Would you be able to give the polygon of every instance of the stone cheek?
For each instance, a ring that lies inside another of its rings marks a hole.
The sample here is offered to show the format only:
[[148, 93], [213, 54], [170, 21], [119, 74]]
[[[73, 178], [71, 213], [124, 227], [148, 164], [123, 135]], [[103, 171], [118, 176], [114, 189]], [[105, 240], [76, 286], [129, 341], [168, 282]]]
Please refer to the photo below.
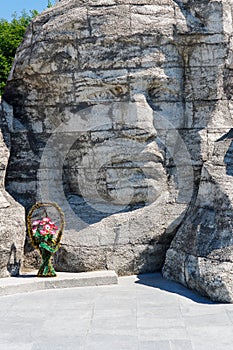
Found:
[[12, 275], [14, 276], [19, 274], [20, 268], [23, 262], [23, 256], [25, 236], [25, 226], [24, 217], [25, 215], [24, 208], [15, 201], [6, 191], [4, 187], [5, 185], [5, 176], [9, 155], [9, 133], [6, 126], [5, 119], [2, 109], [2, 105], [0, 103], [0, 124], [3, 131], [0, 131], [0, 277], [6, 277]]
[[6, 168], [9, 156], [9, 152], [5, 144], [2, 133], [1, 132], [0, 137], [1, 152], [0, 165], [0, 188], [4, 188], [5, 178]]

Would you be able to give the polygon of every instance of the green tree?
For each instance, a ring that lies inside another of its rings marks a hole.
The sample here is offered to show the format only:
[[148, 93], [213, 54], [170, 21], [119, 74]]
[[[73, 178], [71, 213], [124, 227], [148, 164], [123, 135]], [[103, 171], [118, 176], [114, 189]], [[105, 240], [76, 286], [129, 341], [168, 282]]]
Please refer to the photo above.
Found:
[[27, 27], [33, 18], [38, 15], [38, 12], [35, 10], [29, 12], [23, 11], [19, 17], [15, 12], [12, 17], [12, 21], [8, 21], [4, 19], [0, 19], [0, 95], [1, 95], [5, 86], [14, 58], [17, 48], [22, 40]]
[[49, 8], [53, 6], [53, 5], [51, 0], [48, 0], [47, 8]]

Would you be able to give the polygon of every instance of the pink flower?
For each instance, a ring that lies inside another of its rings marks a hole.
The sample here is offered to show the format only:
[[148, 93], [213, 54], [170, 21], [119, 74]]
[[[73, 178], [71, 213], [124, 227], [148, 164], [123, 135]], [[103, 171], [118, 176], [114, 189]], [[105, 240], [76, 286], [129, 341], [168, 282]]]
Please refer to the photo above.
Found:
[[34, 221], [33, 221], [32, 225], [34, 226], [38, 226], [40, 224], [40, 220], [36, 220]]
[[52, 235], [56, 235], [57, 232], [55, 231], [59, 228], [55, 224], [49, 217], [46, 217], [40, 220], [35, 220], [32, 224], [32, 230], [33, 234], [36, 234], [36, 232], [39, 232], [41, 236]]
[[45, 218], [44, 217], [42, 221], [47, 223], [48, 222], [52, 221], [51, 220], [50, 218], [46, 217]]

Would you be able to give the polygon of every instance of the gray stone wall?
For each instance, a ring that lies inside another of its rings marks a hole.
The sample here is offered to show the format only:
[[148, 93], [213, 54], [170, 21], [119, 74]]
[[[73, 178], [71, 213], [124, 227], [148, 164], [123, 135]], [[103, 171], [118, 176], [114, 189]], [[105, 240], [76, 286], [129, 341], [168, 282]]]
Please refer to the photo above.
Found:
[[10, 135], [7, 124], [7, 115], [8, 109], [5, 103], [5, 112], [3, 112], [3, 107], [0, 100], [0, 127], [1, 125], [0, 134], [0, 277], [14, 276], [18, 274], [23, 261], [23, 257], [25, 236], [24, 208], [16, 202], [14, 200], [5, 189], [5, 177], [6, 169], [10, 152]]
[[[189, 61], [189, 72], [191, 79], [187, 86], [186, 100], [191, 101], [193, 108], [193, 130], [198, 137], [199, 153], [191, 141], [190, 153], [195, 152], [192, 158], [195, 166], [200, 166], [193, 198], [184, 220], [179, 228], [167, 254], [163, 272], [166, 277], [174, 279], [210, 297], [214, 300], [232, 302], [232, 215], [232, 164], [231, 160], [232, 146], [231, 142], [232, 114], [232, 97], [231, 93], [232, 87], [232, 54], [231, 50], [232, 30], [232, 2], [223, 1], [221, 2], [209, 2], [209, 7], [198, 7], [203, 19], [204, 30], [212, 35], [204, 34], [205, 41], [195, 49], [191, 46]], [[198, 10], [189, 1], [183, 8]]]

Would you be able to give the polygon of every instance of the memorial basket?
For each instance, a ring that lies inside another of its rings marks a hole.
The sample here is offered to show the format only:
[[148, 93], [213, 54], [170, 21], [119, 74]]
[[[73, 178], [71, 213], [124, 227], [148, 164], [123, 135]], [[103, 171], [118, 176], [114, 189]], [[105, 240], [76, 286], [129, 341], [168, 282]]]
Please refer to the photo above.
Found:
[[[64, 215], [60, 207], [56, 203], [49, 202], [45, 203], [37, 203], [33, 205], [29, 212], [27, 216], [27, 224], [29, 237], [33, 246], [39, 251], [42, 259], [42, 263], [39, 268], [37, 275], [39, 277], [55, 277], [56, 273], [53, 267], [51, 259], [52, 259], [54, 253], [59, 249], [62, 236], [65, 224]], [[52, 220], [48, 214], [49, 211], [54, 213], [50, 216], [56, 217], [56, 222]], [[57, 221], [59, 221], [59, 226], [56, 225]]]

